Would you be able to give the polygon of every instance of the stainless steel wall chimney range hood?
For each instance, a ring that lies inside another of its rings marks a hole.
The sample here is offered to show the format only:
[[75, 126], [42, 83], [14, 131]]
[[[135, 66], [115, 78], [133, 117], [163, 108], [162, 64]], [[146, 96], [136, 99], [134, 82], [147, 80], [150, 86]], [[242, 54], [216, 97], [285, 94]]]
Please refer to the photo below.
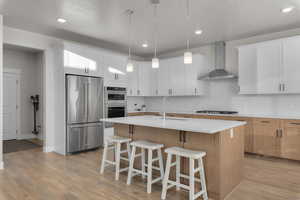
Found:
[[225, 70], [225, 42], [221, 41], [222, 42], [216, 42], [215, 45], [215, 69], [207, 74], [199, 77], [199, 80], [211, 80], [226, 79], [230, 79], [237, 78], [237, 76]]

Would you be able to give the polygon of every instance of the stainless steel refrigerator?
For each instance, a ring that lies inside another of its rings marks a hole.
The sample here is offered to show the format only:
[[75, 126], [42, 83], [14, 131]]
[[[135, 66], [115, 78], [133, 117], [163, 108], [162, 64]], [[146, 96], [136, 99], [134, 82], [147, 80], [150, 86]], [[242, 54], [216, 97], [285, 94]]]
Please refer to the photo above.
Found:
[[82, 76], [76, 75], [66, 75], [66, 90], [67, 124], [67, 153], [71, 153], [96, 148], [101, 146], [103, 142], [103, 126], [100, 120], [103, 116], [103, 105], [104, 97], [103, 78]]

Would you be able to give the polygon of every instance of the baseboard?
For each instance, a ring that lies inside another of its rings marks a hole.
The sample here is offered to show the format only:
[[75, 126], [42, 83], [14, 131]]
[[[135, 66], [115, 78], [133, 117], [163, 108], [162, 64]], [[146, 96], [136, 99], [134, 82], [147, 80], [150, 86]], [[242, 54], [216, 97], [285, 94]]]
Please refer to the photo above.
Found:
[[47, 153], [52, 152], [56, 149], [52, 146], [44, 146], [43, 151], [43, 152]]
[[4, 168], [4, 162], [2, 160], [0, 163], [0, 170], [3, 170]]
[[28, 139], [32, 139], [37, 138], [37, 136], [33, 134], [29, 133], [25, 134], [18, 134], [17, 137], [18, 140]]

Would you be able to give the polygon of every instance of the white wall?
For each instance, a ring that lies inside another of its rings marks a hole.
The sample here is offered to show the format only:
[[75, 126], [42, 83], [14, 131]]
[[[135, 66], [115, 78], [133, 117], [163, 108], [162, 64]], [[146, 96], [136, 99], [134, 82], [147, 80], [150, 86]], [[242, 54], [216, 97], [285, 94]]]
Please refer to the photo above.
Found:
[[[173, 112], [179, 111], [186, 112], [193, 112], [197, 110], [206, 109], [235, 110], [247, 114], [272, 114], [295, 115], [300, 115], [300, 95], [238, 95], [238, 84], [236, 80], [221, 81], [210, 81], [206, 95], [199, 97], [167, 97], [166, 110]], [[258, 36], [240, 40], [226, 42], [226, 69], [238, 75], [238, 52], [236, 47], [247, 44], [286, 37], [292, 36], [300, 34], [300, 28], [286, 31]], [[162, 98], [156, 97], [145, 97], [145, 103], [149, 111], [158, 111], [162, 110]], [[206, 51], [207, 55], [212, 55], [211, 50], [208, 46], [207, 48], [199, 48], [193, 49], [193, 52]], [[173, 52], [162, 56], [167, 57], [181, 55], [183, 52]], [[213, 67], [214, 65], [213, 57], [207, 59], [209, 59], [211, 63], [209, 67]]]
[[[56, 99], [61, 97], [56, 95], [56, 85], [58, 76], [56, 72], [63, 67], [56, 62], [58, 59], [55, 50], [54, 46], [58, 44], [62, 43], [62, 41], [58, 39], [30, 32], [8, 27], [4, 27], [3, 34], [3, 41], [5, 44], [35, 49], [38, 50], [43, 51], [43, 57], [42, 62], [43, 66], [42, 70], [43, 74], [43, 96], [43, 124], [42, 126], [45, 140], [44, 147], [45, 152], [55, 151], [55, 133], [58, 128], [64, 133], [64, 127], [55, 127], [57, 126], [55, 125], [60, 123], [59, 121], [61, 114], [61, 109], [56, 104]], [[1, 154], [2, 157], [2, 151]]]
[[[33, 107], [30, 98], [30, 96], [37, 94], [41, 97], [42, 88], [42, 84], [41, 73], [42, 63], [39, 63], [40, 58], [40, 54], [26, 51], [9, 48], [4, 48], [3, 55], [3, 65], [4, 69], [15, 69], [20, 70], [20, 121], [20, 129], [18, 133], [18, 139], [36, 138], [36, 136], [31, 133], [33, 129]], [[41, 110], [39, 110], [37, 114], [37, 125], [41, 125]], [[39, 106], [42, 108], [42, 105]], [[39, 134], [42, 135], [42, 133]]]
[[3, 161], [3, 88], [2, 84], [3, 80], [3, 43], [3, 19], [1, 14], [0, 17], [0, 169], [3, 169], [4, 166]]

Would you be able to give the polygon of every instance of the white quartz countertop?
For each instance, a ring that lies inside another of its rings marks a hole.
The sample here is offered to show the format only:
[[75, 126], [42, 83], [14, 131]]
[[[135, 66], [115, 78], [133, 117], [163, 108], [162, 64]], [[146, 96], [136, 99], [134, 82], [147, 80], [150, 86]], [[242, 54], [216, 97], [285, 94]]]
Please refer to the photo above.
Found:
[[124, 124], [149, 127], [169, 129], [185, 131], [204, 133], [210, 134], [214, 134], [218, 132], [237, 127], [242, 126], [246, 124], [246, 122], [236, 121], [221, 120], [205, 119], [181, 118], [167, 117], [165, 121], [162, 117], [158, 116], [131, 116], [133, 117], [111, 118], [101, 119], [101, 121], [106, 122]]
[[[167, 111], [166, 113], [186, 114], [190, 114], [204, 116], [222, 116], [235, 117], [254, 118], [270, 118], [281, 119], [300, 120], [300, 113], [299, 115], [287, 114], [284, 113], [280, 114], [249, 114], [245, 113], [231, 114], [209, 114], [203, 113], [189, 112], [177, 111], [179, 112], [173, 111]], [[161, 111], [130, 111], [127, 113], [132, 113], [147, 112], [152, 113], [150, 112], [158, 113]]]

